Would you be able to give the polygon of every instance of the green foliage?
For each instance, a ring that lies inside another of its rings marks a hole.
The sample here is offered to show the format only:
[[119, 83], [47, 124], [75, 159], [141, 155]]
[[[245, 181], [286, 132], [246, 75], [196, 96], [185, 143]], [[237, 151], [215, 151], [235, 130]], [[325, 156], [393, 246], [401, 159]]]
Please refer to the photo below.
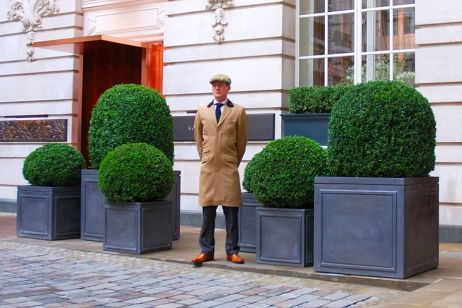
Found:
[[271, 207], [298, 208], [307, 208], [313, 206], [314, 177], [320, 175], [325, 175], [327, 163], [327, 154], [319, 144], [308, 138], [300, 136], [289, 136], [271, 142], [260, 152], [253, 157], [251, 161], [247, 176], [251, 176], [250, 186], [250, 190], [255, 194], [256, 198], [266, 206]]
[[173, 123], [169, 108], [166, 103], [164, 98], [154, 90], [140, 85], [130, 84], [125, 84], [121, 85], [117, 85], [107, 90], [100, 96], [92, 113], [89, 131], [89, 154], [92, 165], [97, 169], [105, 155], [111, 150], [120, 145], [127, 143], [134, 143], [141, 142], [153, 145], [161, 150], [169, 159], [173, 160]]
[[[253, 169], [254, 161], [253, 159], [250, 161], [249, 161], [244, 170], [244, 173], [242, 185], [244, 189], [248, 192], [252, 192], [251, 186], [251, 182], [252, 174], [254, 173]], [[255, 154], [258, 155], [258, 154], [259, 153]]]
[[79, 186], [81, 169], [84, 168], [84, 159], [81, 153], [72, 147], [66, 144], [48, 144], [36, 149], [27, 156], [24, 162], [23, 169], [24, 178], [32, 185], [41, 186], [53, 186], [57, 187], [66, 186]]
[[289, 90], [289, 110], [293, 113], [329, 113], [336, 102], [354, 86], [348, 85], [336, 85], [338, 86], [318, 87], [296, 87]]
[[112, 201], [127, 202], [143, 202], [160, 200], [166, 197], [170, 191], [174, 180], [174, 175], [171, 160], [165, 156], [163, 152], [151, 145], [144, 143], [129, 143], [117, 147], [108, 153], [101, 163], [98, 176], [98, 183], [101, 190], [108, 200]]
[[392, 81], [375, 81], [364, 84], [360, 84], [346, 94], [334, 107], [331, 113], [329, 125], [329, 161], [334, 175], [341, 176], [384, 177], [421, 177], [426, 176], [434, 169], [435, 161], [435, 149], [436, 124], [432, 110], [426, 98], [414, 89], [400, 82]]

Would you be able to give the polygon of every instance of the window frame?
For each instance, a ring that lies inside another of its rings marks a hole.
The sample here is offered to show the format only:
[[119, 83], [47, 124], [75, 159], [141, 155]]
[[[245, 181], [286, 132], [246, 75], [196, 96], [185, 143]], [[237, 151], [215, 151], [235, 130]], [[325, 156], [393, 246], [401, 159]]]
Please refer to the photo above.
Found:
[[[415, 0], [413, 4], [394, 5], [394, 0], [390, 0], [389, 5], [371, 8], [362, 9], [362, 0], [354, 0], [353, 3], [354, 8], [349, 10], [307, 14], [300, 14], [300, 0], [296, 0], [296, 33], [295, 51], [296, 55], [295, 72], [295, 85], [300, 87], [300, 61], [305, 60], [324, 59], [324, 86], [328, 86], [329, 73], [328, 66], [330, 58], [341, 57], [353, 57], [354, 69], [354, 84], [362, 83], [362, 57], [369, 55], [389, 55], [389, 80], [393, 80], [394, 66], [394, 55], [402, 53], [415, 53], [416, 48], [400, 49], [394, 49], [394, 32], [393, 11], [406, 8], [413, 8], [415, 13]], [[362, 14], [367, 12], [376, 11], [381, 11], [388, 10], [390, 20], [389, 25], [389, 49], [378, 51], [362, 51]], [[353, 13], [354, 29], [353, 53], [329, 54], [328, 43], [329, 26], [328, 21], [329, 16], [347, 14]], [[316, 17], [324, 17], [324, 52], [322, 55], [300, 56], [300, 20], [303, 18], [314, 18]], [[324, 0], [325, 10], [328, 8], [328, 0]]]

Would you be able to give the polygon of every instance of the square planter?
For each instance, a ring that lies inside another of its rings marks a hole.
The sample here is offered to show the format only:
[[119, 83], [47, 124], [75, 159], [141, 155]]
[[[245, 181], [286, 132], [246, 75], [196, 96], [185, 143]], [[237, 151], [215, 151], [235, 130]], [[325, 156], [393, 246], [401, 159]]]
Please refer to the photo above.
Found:
[[86, 240], [102, 242], [104, 235], [104, 203], [105, 197], [101, 192], [98, 185], [98, 170], [94, 169], [83, 169], [81, 173], [81, 218], [82, 216], [81, 225], [81, 239]]
[[171, 215], [171, 202], [167, 201], [145, 202], [112, 202], [105, 200], [105, 228], [103, 246], [105, 251], [111, 251], [142, 254], [141, 253], [163, 250], [168, 250], [172, 248]]
[[290, 114], [281, 114], [282, 126], [282, 136], [296, 135], [300, 136], [304, 136], [314, 140], [323, 146], [327, 146], [328, 142], [328, 126], [330, 114], [328, 113], [316, 113], [294, 114], [288, 113]]
[[[82, 169], [81, 184], [82, 189], [81, 202], [81, 215], [82, 217], [81, 226], [82, 231], [81, 236], [81, 240], [86, 240], [102, 242], [104, 235], [104, 203], [105, 197], [101, 192], [98, 185], [98, 170], [94, 169]], [[181, 188], [180, 171], [175, 171], [175, 179], [170, 193], [165, 199], [172, 202], [172, 239], [175, 240], [179, 239], [180, 233], [180, 200]]]
[[312, 264], [313, 260], [313, 209], [266, 208], [264, 207], [256, 207], [257, 225], [257, 244], [256, 257], [257, 263], [305, 267]]
[[316, 272], [324, 272], [395, 278], [403, 279], [436, 268], [438, 264], [439, 245], [438, 234], [439, 223], [438, 218], [439, 205], [438, 194], [438, 178], [433, 177], [411, 178], [371, 178], [349, 177], [316, 177], [315, 182], [315, 245], [314, 268]]
[[178, 240], [180, 237], [180, 206], [181, 184], [181, 171], [174, 171], [175, 175], [174, 184], [173, 182], [172, 188], [169, 194], [165, 199], [166, 201], [170, 201], [172, 205], [172, 213], [171, 217], [172, 221], [172, 240]]
[[239, 210], [239, 241], [240, 251], [252, 253], [256, 253], [256, 208], [264, 206], [256, 200], [255, 196], [251, 193], [246, 192], [242, 194], [242, 199], [243, 203], [241, 208]]
[[17, 236], [36, 239], [51, 240], [55, 240], [76, 238], [80, 237], [80, 187], [55, 187], [33, 186], [18, 186], [17, 209]]

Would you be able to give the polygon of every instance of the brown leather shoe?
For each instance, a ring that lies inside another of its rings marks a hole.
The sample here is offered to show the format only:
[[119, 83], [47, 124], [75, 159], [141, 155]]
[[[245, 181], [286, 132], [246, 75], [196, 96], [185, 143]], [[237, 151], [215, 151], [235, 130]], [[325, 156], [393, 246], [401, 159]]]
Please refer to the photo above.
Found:
[[238, 264], [242, 264], [244, 263], [244, 259], [237, 254], [232, 254], [234, 255], [227, 255], [227, 261]]
[[199, 264], [205, 262], [209, 261], [213, 261], [214, 260], [214, 256], [213, 253], [208, 253], [210, 254], [204, 253], [202, 253], [192, 259], [192, 262], [195, 263]]

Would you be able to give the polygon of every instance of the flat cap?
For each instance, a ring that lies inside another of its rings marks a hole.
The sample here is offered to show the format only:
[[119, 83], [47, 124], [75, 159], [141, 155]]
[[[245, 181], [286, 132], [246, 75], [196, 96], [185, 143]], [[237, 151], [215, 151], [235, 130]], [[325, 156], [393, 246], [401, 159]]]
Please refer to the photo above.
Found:
[[215, 74], [210, 80], [210, 84], [212, 84], [214, 82], [221, 82], [228, 83], [229, 85], [231, 84], [231, 80], [230, 77], [224, 74]]

